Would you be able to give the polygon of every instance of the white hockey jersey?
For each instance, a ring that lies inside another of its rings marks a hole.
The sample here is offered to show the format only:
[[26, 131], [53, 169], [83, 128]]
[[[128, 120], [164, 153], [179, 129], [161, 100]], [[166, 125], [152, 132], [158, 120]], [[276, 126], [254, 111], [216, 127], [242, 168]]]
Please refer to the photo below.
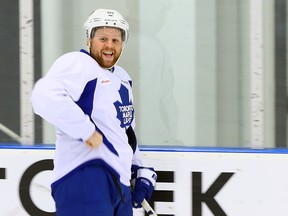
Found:
[[[127, 129], [134, 130], [134, 120], [133, 97], [132, 93], [131, 80], [127, 72], [119, 66], [115, 66], [113, 72], [102, 68], [98, 64], [86, 51], [82, 50], [79, 52], [73, 52], [65, 54], [56, 60], [48, 72], [44, 77], [37, 81], [32, 92], [31, 101], [33, 106], [34, 112], [55, 126], [56, 130], [56, 143], [54, 163], [54, 172], [52, 182], [57, 181], [80, 166], [92, 160], [98, 160], [103, 162], [119, 179], [125, 185], [130, 186], [131, 170], [131, 165], [143, 166], [138, 147], [133, 151], [128, 142]], [[93, 149], [87, 146], [84, 142], [92, 135], [96, 129], [103, 135], [103, 143], [97, 148]]]

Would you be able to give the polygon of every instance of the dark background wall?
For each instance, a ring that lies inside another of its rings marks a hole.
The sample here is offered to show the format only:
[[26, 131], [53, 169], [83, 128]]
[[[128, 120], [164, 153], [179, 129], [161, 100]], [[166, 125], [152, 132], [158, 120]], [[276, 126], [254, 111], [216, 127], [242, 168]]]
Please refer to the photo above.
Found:
[[[13, 0], [0, 0], [0, 45], [1, 49], [0, 60], [0, 75], [1, 73], [0, 82], [0, 123], [4, 125], [16, 133], [20, 134], [20, 78], [19, 73], [20, 69], [19, 52], [19, 1]], [[41, 33], [40, 22], [41, 24], [40, 15], [40, 0], [34, 0], [34, 40], [34, 55], [35, 80], [39, 79], [41, 75]], [[42, 142], [42, 135], [41, 120], [36, 116], [35, 129], [36, 138], [35, 138], [36, 142]], [[11, 143], [16, 142], [0, 130], [0, 142]]]
[[287, 113], [288, 109], [287, 104], [288, 106], [287, 95], [287, 0], [276, 0], [275, 3], [275, 81], [276, 79], [275, 88], [275, 139], [276, 147], [288, 147], [287, 138]]
[[[1, 78], [0, 81], [0, 123], [11, 129], [13, 131], [18, 134], [20, 133], [20, 112], [19, 77], [19, 8], [18, 1], [4, 0], [0, 0], [0, 48], [1, 46], [0, 69]], [[12, 140], [9, 137], [0, 131], [0, 140], [3, 142], [8, 142]]]

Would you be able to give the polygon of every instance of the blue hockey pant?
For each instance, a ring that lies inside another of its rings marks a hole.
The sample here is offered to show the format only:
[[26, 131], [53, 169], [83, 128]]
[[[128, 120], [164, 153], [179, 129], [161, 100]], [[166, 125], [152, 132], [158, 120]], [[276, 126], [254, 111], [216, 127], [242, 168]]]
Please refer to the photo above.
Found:
[[102, 165], [96, 163], [82, 168], [70, 175], [64, 178], [54, 188], [52, 185], [52, 192], [56, 207], [56, 212], [57, 216], [132, 216], [132, 200], [130, 187], [123, 185]]

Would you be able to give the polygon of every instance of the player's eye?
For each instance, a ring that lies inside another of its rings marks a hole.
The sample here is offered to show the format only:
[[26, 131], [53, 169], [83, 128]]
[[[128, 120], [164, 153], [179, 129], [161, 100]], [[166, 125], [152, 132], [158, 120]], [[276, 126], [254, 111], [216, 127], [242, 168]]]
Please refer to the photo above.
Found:
[[108, 41], [107, 40], [107, 38], [103, 37], [101, 37], [98, 39], [102, 42]]
[[119, 39], [113, 39], [113, 41], [112, 39], [113, 43], [119, 43]]

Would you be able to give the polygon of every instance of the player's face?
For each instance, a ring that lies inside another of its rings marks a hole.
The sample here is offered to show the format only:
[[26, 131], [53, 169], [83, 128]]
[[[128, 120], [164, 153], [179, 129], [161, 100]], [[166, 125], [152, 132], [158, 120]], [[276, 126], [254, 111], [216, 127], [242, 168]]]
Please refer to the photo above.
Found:
[[101, 28], [97, 29], [94, 36], [90, 41], [90, 53], [92, 57], [96, 60], [101, 67], [105, 68], [109, 68], [113, 66], [117, 61], [122, 51], [122, 43], [121, 30], [117, 28], [116, 28], [104, 27], [106, 28]]

